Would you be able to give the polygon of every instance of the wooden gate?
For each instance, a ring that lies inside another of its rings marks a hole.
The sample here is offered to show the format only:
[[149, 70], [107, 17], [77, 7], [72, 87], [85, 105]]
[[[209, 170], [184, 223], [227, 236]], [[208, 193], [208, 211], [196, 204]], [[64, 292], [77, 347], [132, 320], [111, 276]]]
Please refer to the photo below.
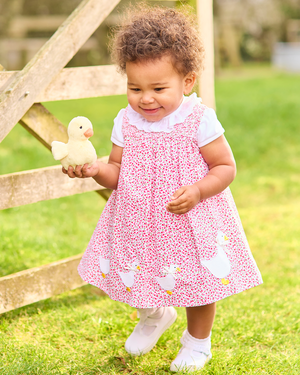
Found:
[[[83, 0], [79, 5], [29, 63], [20, 71], [16, 72], [0, 71], [0, 143], [18, 122], [50, 150], [52, 141], [56, 140], [67, 142], [67, 129], [40, 102], [126, 94], [126, 77], [117, 73], [114, 65], [71, 68], [63, 68], [121, 0]], [[78, 275], [77, 267], [82, 255], [81, 254], [57, 262], [23, 271], [0, 278], [0, 314], [79, 287], [85, 284]], [[96, 183], [93, 179], [70, 179], [61, 172], [61, 165], [0, 176], [0, 209], [4, 209], [95, 190], [107, 200], [110, 192]], [[207, 63], [200, 84], [202, 97], [205, 104], [214, 107], [212, 13], [212, 0], [197, 0], [200, 28], [206, 31], [202, 35], [206, 49]]]

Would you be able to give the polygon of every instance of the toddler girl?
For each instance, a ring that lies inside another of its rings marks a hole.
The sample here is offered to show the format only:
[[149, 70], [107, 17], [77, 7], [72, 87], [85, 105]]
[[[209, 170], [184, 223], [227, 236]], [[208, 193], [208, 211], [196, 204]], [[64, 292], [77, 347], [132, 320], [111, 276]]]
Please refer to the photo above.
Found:
[[120, 70], [126, 74], [128, 79], [128, 106], [120, 111], [115, 120], [111, 138], [113, 143], [108, 165], [98, 161], [89, 168], [85, 165], [63, 171], [73, 178], [93, 177], [99, 184], [113, 190], [79, 266], [79, 273], [85, 281], [102, 289], [114, 300], [122, 301], [138, 309], [140, 320], [125, 344], [126, 351], [133, 355], [145, 354], [153, 348], [159, 338], [176, 320], [176, 311], [173, 306], [186, 307], [187, 327], [181, 339], [182, 347], [176, 358], [171, 364], [171, 371], [200, 369], [211, 357], [211, 331], [215, 315], [216, 301], [260, 284], [262, 280], [250, 250], [228, 185], [233, 181], [236, 172], [234, 159], [230, 148], [223, 135], [224, 131], [213, 110], [206, 107], [196, 95], [187, 96], [193, 88], [198, 73], [202, 65], [203, 49], [197, 29], [189, 17], [176, 10], [157, 8], [145, 8], [134, 13], [130, 21], [120, 28], [114, 40], [113, 53]]

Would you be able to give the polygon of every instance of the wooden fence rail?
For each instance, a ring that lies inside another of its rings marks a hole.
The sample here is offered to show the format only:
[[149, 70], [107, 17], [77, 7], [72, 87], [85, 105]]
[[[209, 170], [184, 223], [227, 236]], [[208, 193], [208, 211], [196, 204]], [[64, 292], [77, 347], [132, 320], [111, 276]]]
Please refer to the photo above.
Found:
[[[127, 89], [126, 82], [126, 76], [118, 73], [114, 65], [105, 65], [103, 66], [82, 67], [74, 68], [65, 68], [53, 79], [45, 89], [36, 96], [35, 101], [36, 103], [43, 102], [63, 100], [77, 99], [125, 94]], [[0, 72], [0, 90], [4, 86], [18, 74], [18, 72], [5, 72]]]
[[0, 278], [0, 313], [6, 312], [53, 296], [85, 285], [85, 283], [78, 274], [77, 270], [82, 254], [43, 266], [23, 271], [4, 277]]
[[[107, 189], [99, 185], [92, 179], [71, 179], [61, 172], [61, 166], [54, 166], [16, 173], [1, 175], [0, 178], [1, 193], [0, 200], [0, 209], [4, 209], [14, 207], [35, 203], [40, 201], [54, 199], [82, 193], [86, 192], [95, 191], [107, 190]], [[100, 158], [100, 160], [106, 162], [108, 157]]]

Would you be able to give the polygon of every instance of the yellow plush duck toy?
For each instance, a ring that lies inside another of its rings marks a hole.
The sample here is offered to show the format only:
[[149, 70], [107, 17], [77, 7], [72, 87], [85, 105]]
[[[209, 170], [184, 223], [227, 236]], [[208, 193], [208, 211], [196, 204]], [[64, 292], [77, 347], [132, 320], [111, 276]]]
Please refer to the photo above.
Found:
[[68, 129], [68, 133], [69, 139], [67, 144], [57, 141], [53, 141], [51, 145], [52, 149], [52, 153], [55, 160], [60, 160], [63, 167], [67, 170], [69, 166], [75, 167], [76, 165], [80, 165], [89, 164], [90, 167], [97, 159], [96, 152], [92, 144], [88, 139], [93, 135], [93, 129], [92, 124], [88, 118], [81, 116], [79, 116], [72, 119], [69, 124]]

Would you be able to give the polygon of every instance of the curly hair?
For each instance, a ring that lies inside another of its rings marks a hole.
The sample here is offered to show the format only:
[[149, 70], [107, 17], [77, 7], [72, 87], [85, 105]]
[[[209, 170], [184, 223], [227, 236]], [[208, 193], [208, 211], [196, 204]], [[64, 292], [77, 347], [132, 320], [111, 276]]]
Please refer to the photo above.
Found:
[[159, 7], [149, 7], [143, 3], [137, 8], [130, 10], [125, 23], [117, 29], [111, 43], [112, 57], [114, 63], [116, 63], [122, 73], [126, 73], [126, 63], [147, 60], [153, 60], [161, 58], [164, 55], [169, 55], [173, 64], [175, 70], [180, 74], [186, 75], [191, 72], [199, 73], [202, 68], [204, 55], [204, 50], [195, 19], [196, 18], [191, 12]]

